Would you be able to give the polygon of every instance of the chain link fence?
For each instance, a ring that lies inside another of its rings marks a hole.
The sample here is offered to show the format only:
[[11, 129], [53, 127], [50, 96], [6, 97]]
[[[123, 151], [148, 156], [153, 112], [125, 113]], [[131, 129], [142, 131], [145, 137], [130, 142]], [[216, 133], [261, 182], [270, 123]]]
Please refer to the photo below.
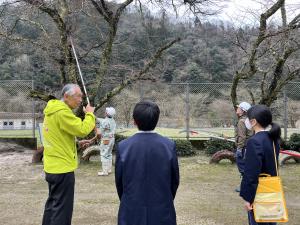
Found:
[[[194, 134], [203, 132], [211, 135], [234, 137], [234, 128], [237, 118], [232, 105], [230, 93], [232, 83], [189, 83], [167, 84], [161, 84], [148, 82], [144, 82], [130, 86], [119, 95], [115, 97], [111, 104], [115, 106], [118, 113], [116, 118], [117, 122], [120, 127], [133, 127], [132, 120], [132, 111], [135, 103], [142, 99], [155, 101], [160, 107], [161, 113], [158, 127], [177, 129], [179, 133], [184, 131], [186, 138], [200, 137]], [[283, 135], [286, 139], [293, 133], [300, 133], [300, 82], [293, 82], [286, 85], [284, 89], [279, 93], [276, 101], [272, 104], [271, 109], [275, 120], [283, 129]], [[251, 103], [254, 97], [256, 101], [261, 98], [260, 84], [256, 83], [244, 83], [238, 86], [238, 102], [245, 101]]]
[[[230, 93], [231, 89], [231, 83], [189, 83], [166, 84], [143, 81], [129, 86], [111, 100], [107, 105], [114, 106], [117, 111], [116, 120], [119, 128], [125, 129], [134, 127], [132, 119], [132, 112], [135, 104], [142, 99], [155, 101], [160, 107], [161, 113], [158, 127], [169, 129], [166, 135], [171, 137], [179, 134], [183, 137], [188, 138], [198, 138], [206, 134], [231, 137], [234, 135], [233, 129], [237, 119], [232, 105]], [[34, 137], [39, 136], [39, 125], [42, 121], [42, 112], [46, 102], [40, 102], [29, 97], [30, 91], [34, 89], [34, 81], [19, 81], [1, 81], [0, 86], [0, 137], [15, 136], [15, 137], [22, 136]], [[284, 137], [288, 137], [293, 133], [300, 133], [300, 82], [291, 82], [284, 87], [283, 91], [278, 94], [277, 100], [273, 103], [271, 108], [276, 122], [280, 124], [283, 129]], [[252, 98], [260, 99], [260, 91], [259, 84], [255, 83], [246, 83], [239, 85], [238, 91], [238, 102], [245, 101], [252, 102]], [[104, 116], [104, 107], [96, 113], [99, 118]]]
[[0, 137], [30, 137], [35, 138], [38, 133], [37, 119], [40, 122], [42, 115], [41, 113], [36, 111], [37, 107], [36, 100], [29, 97], [30, 91], [34, 89], [34, 81], [28, 80], [2, 80], [0, 84]]

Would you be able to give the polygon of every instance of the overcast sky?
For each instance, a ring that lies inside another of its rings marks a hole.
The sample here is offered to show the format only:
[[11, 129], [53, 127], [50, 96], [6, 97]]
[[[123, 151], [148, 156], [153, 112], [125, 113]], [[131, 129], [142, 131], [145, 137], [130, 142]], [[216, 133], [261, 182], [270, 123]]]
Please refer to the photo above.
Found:
[[[231, 23], [235, 24], [239, 26], [245, 24], [253, 24], [253, 21], [257, 21], [257, 17], [266, 9], [266, 7], [271, 5], [270, 3], [277, 1], [275, 0], [226, 0], [228, 1], [223, 1], [221, 9], [221, 13], [217, 16], [209, 17], [209, 20], [216, 20], [218, 19], [225, 20]], [[296, 13], [299, 14], [300, 12], [300, 0], [286, 0], [286, 4], [287, 14], [288, 18], [292, 18]], [[183, 7], [178, 10], [179, 20], [181, 20], [185, 17], [187, 19], [192, 16], [190, 12], [188, 12], [188, 7]], [[173, 8], [170, 6], [164, 8], [171, 14], [175, 15]], [[153, 11], [157, 11], [157, 6], [152, 7], [149, 3], [148, 5]], [[276, 13], [278, 14], [272, 19], [275, 20], [280, 18], [280, 13]], [[142, 0], [143, 4], [149, 2], [149, 0]], [[119, 2], [123, 2], [125, 0], [116, 0]], [[178, 2], [183, 2], [183, 0], [178, 0]]]
[[[232, 23], [243, 22], [251, 22], [255, 16], [259, 16], [265, 9], [264, 5], [258, 3], [261, 2], [265, 4], [265, 5], [269, 2], [273, 2], [275, 1], [265, 0], [231, 0], [228, 4], [227, 2], [227, 6], [224, 10], [223, 8], [221, 15], [220, 13], [220, 17], [232, 22]], [[295, 15], [300, 13], [300, 0], [286, 0], [286, 4], [287, 16], [288, 16], [290, 20]], [[278, 12], [276, 16], [272, 19], [275, 20], [275, 17], [280, 17], [280, 13]]]
[[[226, 3], [222, 3], [222, 8], [221, 13], [217, 16], [209, 17], [209, 20], [215, 20], [219, 19], [224, 20], [237, 25], [249, 24], [253, 24], [253, 21], [258, 21], [254, 19], [255, 15], [257, 17], [266, 9], [266, 5], [276, 1], [277, 0], [227, 0]], [[300, 0], [286, 0], [286, 6], [288, 19], [292, 19], [295, 15], [300, 13]], [[188, 20], [194, 17], [191, 14], [188, 10], [187, 6], [179, 8], [177, 11], [178, 13], [178, 20]], [[160, 5], [154, 6], [150, 4], [146, 4], [151, 0], [140, 0], [145, 4], [154, 12], [159, 12]], [[167, 10], [171, 17], [177, 17], [171, 5], [165, 6], [165, 10]], [[126, 0], [107, 0], [110, 2], [123, 2]], [[279, 11], [276, 16], [273, 17], [273, 20], [280, 18]], [[183, 0], [176, 0], [182, 4]], [[6, 1], [4, 0], [0, 0], [0, 3]], [[13, 1], [9, 0], [7, 1]]]

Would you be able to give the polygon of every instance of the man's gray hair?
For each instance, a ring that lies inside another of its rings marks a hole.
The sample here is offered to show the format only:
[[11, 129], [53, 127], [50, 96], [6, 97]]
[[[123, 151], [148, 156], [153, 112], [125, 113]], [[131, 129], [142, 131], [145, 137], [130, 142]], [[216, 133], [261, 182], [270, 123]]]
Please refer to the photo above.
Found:
[[66, 84], [63, 88], [61, 94], [61, 95], [63, 98], [65, 93], [66, 94], [69, 96], [71, 96], [75, 94], [75, 88], [80, 86], [76, 85], [78, 84]]

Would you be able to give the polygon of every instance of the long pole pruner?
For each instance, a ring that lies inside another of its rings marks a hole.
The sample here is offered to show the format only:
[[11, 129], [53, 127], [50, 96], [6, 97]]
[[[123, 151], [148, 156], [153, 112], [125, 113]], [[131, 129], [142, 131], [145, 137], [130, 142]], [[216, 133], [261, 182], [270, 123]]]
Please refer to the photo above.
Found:
[[72, 38], [70, 37], [69, 36], [70, 40], [70, 41], [75, 58], [76, 62], [76, 63], [79, 73], [81, 80], [83, 86], [84, 92], [86, 96], [87, 103], [90, 104], [90, 102], [87, 94], [86, 87], [84, 82], [82, 73], [80, 67], [77, 55], [75, 49]]

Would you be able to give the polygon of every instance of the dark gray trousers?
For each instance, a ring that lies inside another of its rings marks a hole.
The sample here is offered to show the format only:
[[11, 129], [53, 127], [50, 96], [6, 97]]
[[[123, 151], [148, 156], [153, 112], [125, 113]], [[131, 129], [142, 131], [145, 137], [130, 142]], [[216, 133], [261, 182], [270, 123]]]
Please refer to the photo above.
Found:
[[45, 178], [48, 183], [49, 195], [47, 200], [45, 206], [42, 225], [71, 225], [73, 209], [75, 177], [74, 172], [59, 174], [52, 174], [46, 173]]

